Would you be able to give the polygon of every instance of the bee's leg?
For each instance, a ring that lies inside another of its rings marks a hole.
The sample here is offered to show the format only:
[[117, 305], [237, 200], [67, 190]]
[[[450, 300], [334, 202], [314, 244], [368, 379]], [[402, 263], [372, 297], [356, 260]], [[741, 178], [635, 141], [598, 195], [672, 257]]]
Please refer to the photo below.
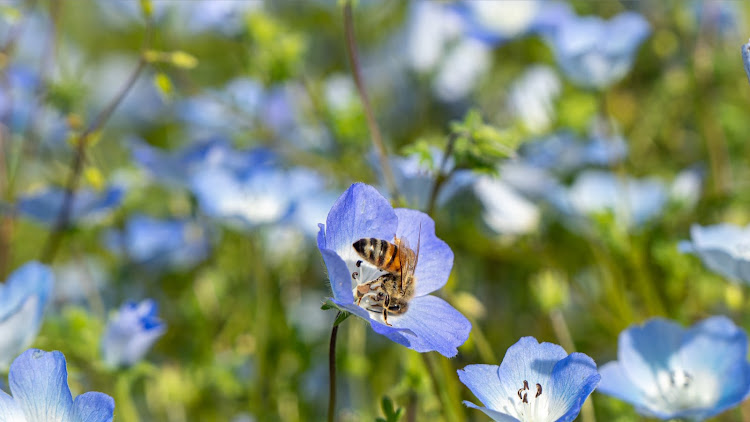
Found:
[[362, 299], [367, 295], [370, 290], [370, 286], [366, 284], [361, 284], [356, 287], [357, 295], [358, 299], [357, 302], [358, 307], [360, 304]]
[[390, 296], [386, 294], [385, 296], [383, 310], [383, 319], [385, 324], [389, 326], [392, 326], [392, 324], [388, 323], [387, 318], [388, 308], [390, 301]]

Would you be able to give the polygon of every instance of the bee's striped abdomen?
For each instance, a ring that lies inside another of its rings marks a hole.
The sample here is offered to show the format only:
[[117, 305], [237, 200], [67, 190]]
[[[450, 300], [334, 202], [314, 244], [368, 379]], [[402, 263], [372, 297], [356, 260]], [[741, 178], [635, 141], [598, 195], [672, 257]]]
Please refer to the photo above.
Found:
[[398, 259], [399, 247], [385, 240], [374, 238], [362, 238], [353, 243], [353, 247], [358, 254], [365, 260], [378, 268], [388, 272], [394, 272], [400, 270], [400, 260]]

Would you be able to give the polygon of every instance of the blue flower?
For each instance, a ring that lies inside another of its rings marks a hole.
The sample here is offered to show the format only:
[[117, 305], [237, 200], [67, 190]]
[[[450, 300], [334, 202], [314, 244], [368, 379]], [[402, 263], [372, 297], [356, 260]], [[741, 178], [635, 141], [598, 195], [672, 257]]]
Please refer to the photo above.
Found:
[[526, 128], [535, 133], [541, 133], [547, 130], [553, 122], [555, 110], [555, 101], [561, 93], [561, 82], [556, 73], [550, 67], [537, 65], [529, 68], [518, 80], [514, 81], [509, 93], [508, 106], [521, 120]]
[[700, 257], [706, 267], [734, 281], [740, 280], [750, 284], [750, 227], [740, 227], [726, 223], [710, 226], [692, 225], [691, 230], [691, 241], [681, 242], [679, 246], [682, 252], [692, 253]]
[[205, 229], [196, 223], [186, 220], [161, 220], [143, 215], [136, 215], [127, 221], [125, 228], [122, 232], [112, 230], [108, 232], [105, 238], [106, 245], [115, 252], [122, 253], [135, 262], [152, 268], [173, 267], [180, 269], [190, 268], [205, 259], [209, 251], [209, 245]]
[[748, 42], [748, 43], [742, 46], [742, 56], [745, 69], [749, 82], [750, 80], [750, 42]]
[[604, 213], [611, 213], [614, 217], [617, 224], [622, 227], [636, 227], [642, 225], [652, 218], [659, 214], [666, 204], [668, 199], [667, 190], [663, 183], [655, 179], [644, 179], [622, 178], [612, 173], [594, 170], [588, 170], [579, 174], [571, 187], [567, 188], [561, 187], [549, 193], [548, 198], [552, 204], [569, 217], [573, 217], [573, 222], [581, 218]]
[[564, 422], [573, 421], [579, 413], [584, 402], [600, 381], [595, 362], [587, 355], [580, 353], [567, 354], [562, 347], [551, 343], [539, 343], [534, 337], [524, 337], [507, 350], [505, 357], [499, 367], [495, 365], [470, 365], [458, 371], [459, 379], [466, 385], [485, 407], [478, 406], [468, 401], [463, 402], [468, 406], [482, 411], [496, 421], [507, 422], [517, 421], [524, 422]]
[[[326, 264], [334, 296], [331, 300], [337, 307], [360, 317], [369, 322], [374, 330], [396, 342], [419, 352], [436, 351], [448, 357], [457, 355], [457, 348], [467, 340], [471, 327], [468, 320], [444, 300], [429, 294], [440, 288], [447, 282], [453, 263], [453, 254], [449, 246], [435, 235], [434, 221], [427, 215], [418, 211], [406, 209], [393, 209], [385, 198], [372, 187], [358, 182], [342, 194], [330, 210], [325, 225], [319, 224], [318, 246]], [[414, 274], [416, 278], [416, 288], [414, 296], [408, 303], [408, 311], [399, 315], [388, 314], [388, 326], [384, 321], [381, 313], [368, 311], [364, 300], [359, 307], [353, 293], [357, 286], [375, 279], [384, 273], [361, 259], [352, 244], [361, 238], [375, 238], [393, 242], [395, 238], [406, 239], [409, 245], [419, 256]]]
[[112, 367], [133, 365], [142, 359], [156, 340], [166, 332], [166, 324], [157, 316], [158, 308], [157, 304], [154, 300], [146, 299], [139, 303], [131, 302], [125, 303], [114, 316], [110, 318], [102, 340], [102, 350], [105, 363]]
[[483, 211], [482, 216], [484, 221], [494, 232], [502, 234], [518, 235], [532, 232], [536, 230], [539, 224], [541, 213], [539, 207], [524, 197], [500, 178], [485, 176], [481, 176], [474, 185], [474, 190], [477, 197], [483, 205]]
[[[105, 218], [114, 209], [120, 205], [124, 196], [125, 189], [119, 186], [113, 186], [101, 192], [94, 191], [89, 189], [80, 189], [74, 193], [69, 220], [70, 224], [85, 223], [95, 223]], [[47, 188], [47, 189], [22, 197], [18, 200], [17, 207], [18, 212], [42, 224], [50, 227], [56, 224], [65, 196], [65, 190], [60, 188]]]
[[650, 33], [650, 25], [642, 16], [633, 12], [624, 12], [607, 21], [595, 16], [578, 17], [574, 15], [562, 20], [555, 30], [551, 31], [546, 38], [552, 47], [559, 66], [573, 82], [584, 87], [605, 88], [623, 78], [629, 71], [632, 66], [637, 49]]
[[559, 173], [566, 173], [590, 165], [604, 166], [621, 161], [627, 154], [627, 144], [623, 138], [619, 136], [604, 137], [593, 131], [586, 142], [579, 141], [571, 131], [561, 131], [523, 145], [520, 154], [524, 163]]
[[748, 342], [746, 334], [725, 316], [714, 316], [706, 319], [687, 329], [669, 320], [658, 318], [652, 319], [640, 326], [631, 326], [620, 334], [618, 344], [618, 360], [603, 365], [600, 371], [603, 378], [598, 391], [633, 404], [641, 415], [665, 419], [703, 420], [740, 404], [750, 392], [750, 365], [747, 360]]
[[11, 365], [9, 375], [9, 384], [12, 397], [3, 391], [0, 391], [0, 420], [18, 422], [112, 422], [115, 404], [111, 396], [98, 392], [89, 392], [79, 395], [73, 400], [67, 380], [67, 369], [64, 355], [60, 351], [47, 352], [37, 349], [29, 349], [16, 358]]
[[30, 262], [19, 268], [11, 274], [5, 283], [0, 285], [0, 339], [0, 368], [7, 368], [13, 358], [19, 353], [31, 345], [40, 329], [44, 311], [49, 301], [52, 292], [54, 276], [51, 270], [45, 265], [35, 262]]

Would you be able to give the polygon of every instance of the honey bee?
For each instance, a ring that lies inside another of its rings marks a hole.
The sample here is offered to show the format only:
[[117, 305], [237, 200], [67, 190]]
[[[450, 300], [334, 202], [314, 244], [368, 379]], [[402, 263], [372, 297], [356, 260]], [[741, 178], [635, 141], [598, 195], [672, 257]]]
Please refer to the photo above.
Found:
[[[382, 312], [384, 324], [391, 325], [387, 320], [388, 314], [397, 315], [405, 313], [408, 309], [410, 299], [415, 295], [416, 279], [414, 275], [418, 259], [419, 247], [419, 241], [416, 254], [409, 246], [405, 238], [395, 238], [393, 243], [378, 238], [362, 238], [353, 243], [353, 247], [363, 260], [386, 272], [374, 280], [360, 284], [356, 287], [357, 305], [367, 297], [368, 303], [367, 309], [373, 312]], [[356, 265], [360, 266], [363, 261], [358, 261]]]

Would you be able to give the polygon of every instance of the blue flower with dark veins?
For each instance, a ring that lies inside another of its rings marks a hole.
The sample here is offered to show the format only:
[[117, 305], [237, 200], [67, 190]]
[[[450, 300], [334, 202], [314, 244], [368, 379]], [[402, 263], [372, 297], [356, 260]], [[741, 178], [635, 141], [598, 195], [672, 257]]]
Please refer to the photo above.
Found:
[[156, 340], [166, 332], [166, 324], [157, 316], [158, 306], [154, 300], [148, 299], [138, 302], [128, 302], [122, 305], [118, 312], [109, 320], [102, 341], [102, 350], [105, 363], [111, 367], [130, 366], [141, 360]]
[[732, 224], [724, 223], [710, 226], [702, 226], [695, 224], [690, 228], [691, 240], [680, 242], [679, 247], [682, 252], [691, 253], [698, 256], [707, 268], [733, 281], [742, 281], [750, 284], [750, 227], [740, 227]]
[[[126, 190], [119, 186], [112, 186], [100, 192], [89, 189], [80, 189], [74, 193], [69, 218], [70, 224], [94, 224], [104, 219], [116, 208], [121, 204]], [[51, 227], [55, 225], [59, 216], [65, 198], [65, 190], [60, 188], [48, 188], [41, 191], [23, 196], [18, 201], [16, 208], [19, 213], [44, 225]]]
[[556, 28], [548, 33], [546, 37], [554, 52], [557, 61], [562, 70], [575, 84], [589, 88], [603, 89], [622, 79], [631, 70], [636, 52], [643, 41], [649, 36], [651, 31], [649, 23], [639, 14], [632, 12], [624, 12], [607, 21], [595, 16], [578, 16], [572, 15], [562, 20]]
[[40, 329], [45, 309], [51, 298], [54, 276], [51, 270], [45, 265], [35, 262], [30, 262], [15, 270], [4, 283], [0, 285], [0, 349], [0, 368], [6, 369], [12, 360], [22, 351], [31, 345]]
[[736, 406], [744, 400], [750, 392], [750, 364], [747, 360], [748, 342], [746, 333], [725, 316], [715, 316], [706, 319], [687, 329], [669, 320], [658, 318], [650, 319], [642, 325], [631, 326], [620, 334], [618, 344], [618, 360], [603, 365], [600, 371], [602, 377], [599, 391], [632, 404], [641, 415], [667, 420], [675, 419], [699, 421], [709, 418]]
[[[447, 302], [430, 294], [440, 288], [447, 282], [453, 263], [453, 254], [449, 246], [435, 235], [434, 221], [422, 212], [403, 208], [393, 209], [387, 200], [372, 187], [361, 183], [356, 183], [340, 196], [329, 212], [325, 225], [319, 224], [318, 247], [326, 264], [334, 297], [330, 301], [341, 310], [351, 313], [369, 322], [375, 332], [418, 352], [436, 351], [449, 358], [457, 354], [457, 348], [467, 340], [471, 327], [470, 322]], [[401, 270], [393, 269], [396, 262], [401, 263]], [[390, 268], [390, 273], [381, 268]]]
[[206, 229], [197, 223], [188, 220], [172, 219], [162, 220], [143, 215], [135, 215], [128, 220], [122, 232], [113, 230], [109, 231], [105, 237], [105, 243], [110, 250], [123, 254], [133, 261], [142, 265], [156, 269], [165, 268], [187, 269], [201, 262], [208, 254], [210, 247], [206, 233]]
[[0, 420], [14, 422], [112, 422], [115, 404], [113, 398], [101, 392], [88, 392], [77, 396], [74, 401], [68, 383], [65, 356], [59, 351], [47, 352], [37, 349], [29, 349], [16, 358], [10, 366], [9, 385], [12, 396], [0, 390]]
[[580, 353], [567, 354], [563, 348], [558, 345], [550, 343], [539, 343], [534, 337], [524, 337], [508, 349], [500, 366], [492, 365], [470, 365], [458, 371], [459, 378], [474, 394], [484, 406], [479, 406], [467, 401], [463, 402], [468, 406], [482, 411], [496, 422], [572, 422], [578, 415], [584, 402], [596, 387], [600, 380], [595, 362], [587, 355]]

